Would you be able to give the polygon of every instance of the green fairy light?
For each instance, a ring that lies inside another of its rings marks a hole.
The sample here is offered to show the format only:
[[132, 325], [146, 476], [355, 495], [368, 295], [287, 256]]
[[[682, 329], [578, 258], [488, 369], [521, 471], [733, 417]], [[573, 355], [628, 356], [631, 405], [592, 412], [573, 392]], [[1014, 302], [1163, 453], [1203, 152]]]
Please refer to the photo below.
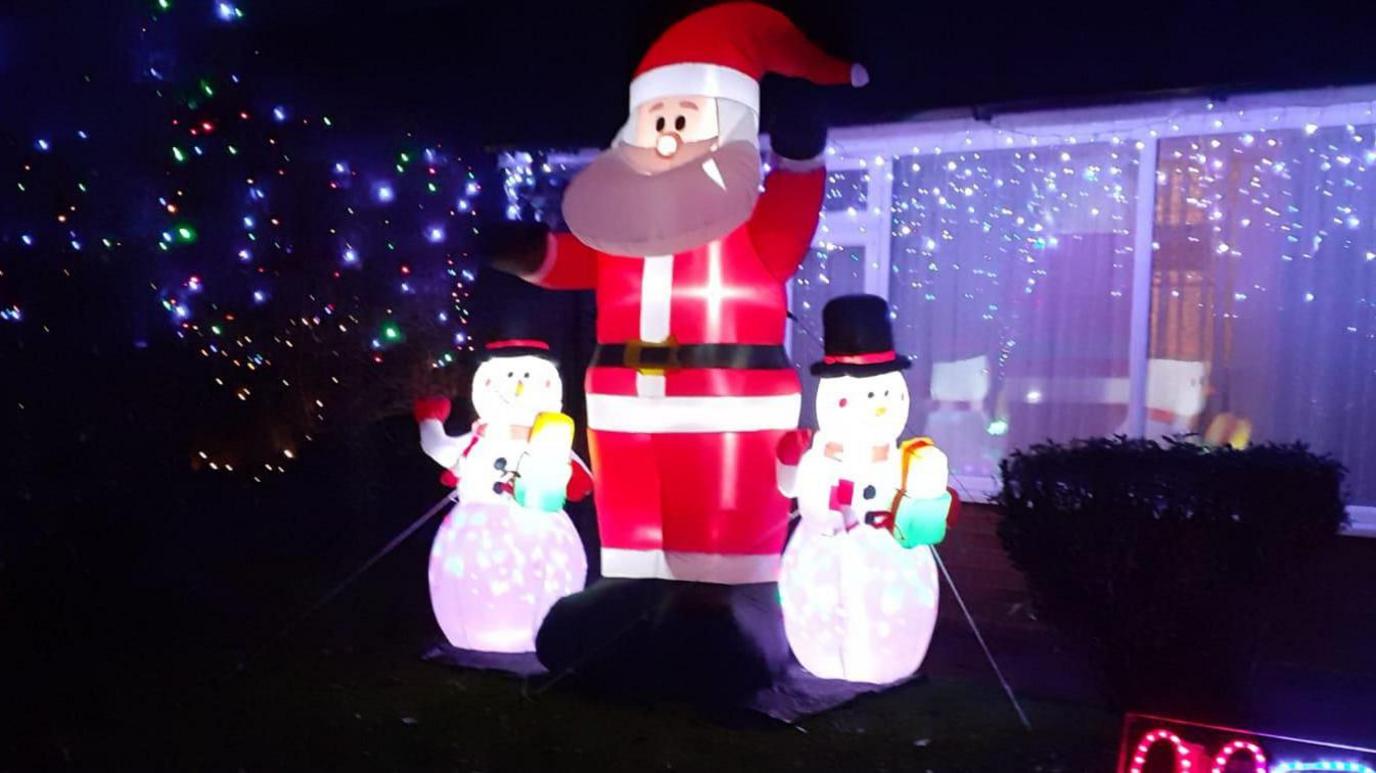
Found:
[[203, 93], [208, 97], [213, 97], [215, 93], [212, 85], [208, 79], [200, 79], [199, 85]]
[[227, 151], [229, 155], [233, 156], [238, 154], [238, 150], [236, 146], [232, 145], [227, 145]]
[[431, 193], [437, 193], [438, 189], [437, 185], [433, 182], [429, 182], [427, 185], [428, 191]]
[[173, 145], [171, 152], [175, 162], [179, 163], [184, 163], [186, 160], [186, 154], [178, 147]]
[[177, 239], [184, 243], [190, 243], [196, 241], [197, 234], [194, 228], [188, 225], [181, 225], [176, 228]]

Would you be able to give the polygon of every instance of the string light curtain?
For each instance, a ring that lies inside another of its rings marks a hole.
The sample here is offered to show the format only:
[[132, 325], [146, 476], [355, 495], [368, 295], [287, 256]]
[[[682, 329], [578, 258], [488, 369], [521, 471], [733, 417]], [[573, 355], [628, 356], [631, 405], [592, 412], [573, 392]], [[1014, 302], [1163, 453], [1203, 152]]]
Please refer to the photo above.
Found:
[[896, 344], [915, 359], [910, 434], [932, 434], [950, 456], [953, 474], [992, 476], [1005, 451], [1044, 440], [1103, 435], [1123, 430], [1127, 416], [1133, 236], [1138, 152], [1128, 141], [902, 156], [894, 166], [889, 298], [896, 315]]
[[1213, 441], [1307, 441], [1317, 450], [1334, 454], [1348, 466], [1351, 498], [1355, 504], [1376, 504], [1376, 226], [1376, 125], [1318, 126], [1162, 139], [1159, 151], [1149, 379], [1149, 432], [1172, 418], [1178, 428], [1201, 433]]

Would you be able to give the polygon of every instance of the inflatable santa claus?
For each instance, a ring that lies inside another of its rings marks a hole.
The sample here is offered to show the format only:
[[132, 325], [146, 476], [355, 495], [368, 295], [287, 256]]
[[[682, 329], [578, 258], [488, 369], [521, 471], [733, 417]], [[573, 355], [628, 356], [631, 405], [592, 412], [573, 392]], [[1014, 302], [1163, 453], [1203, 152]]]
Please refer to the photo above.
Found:
[[570, 182], [562, 212], [571, 233], [552, 233], [524, 266], [505, 266], [544, 288], [596, 291], [598, 346], [586, 378], [588, 426], [605, 577], [654, 578], [734, 585], [776, 580], [789, 507], [774, 483], [774, 451], [782, 435], [798, 426], [800, 383], [783, 347], [787, 303], [785, 286], [810, 246], [823, 196], [825, 128], [782, 124], [773, 132], [771, 172], [762, 181], [759, 143], [760, 79], [771, 72], [822, 84], [863, 85], [864, 68], [829, 56], [809, 41], [782, 13], [754, 3], [736, 2], [701, 10], [670, 27], [645, 55], [630, 85], [630, 117], [612, 145]]

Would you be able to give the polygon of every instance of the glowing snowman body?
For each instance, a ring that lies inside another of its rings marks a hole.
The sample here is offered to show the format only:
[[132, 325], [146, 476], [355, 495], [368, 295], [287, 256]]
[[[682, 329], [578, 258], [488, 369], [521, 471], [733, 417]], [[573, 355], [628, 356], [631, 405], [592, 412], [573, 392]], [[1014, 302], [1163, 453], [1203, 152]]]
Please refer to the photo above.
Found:
[[[888, 683], [913, 674], [925, 656], [936, 621], [939, 579], [930, 547], [905, 549], [886, 528], [870, 523], [890, 511], [902, 482], [901, 459], [896, 443], [908, 417], [908, 390], [900, 372], [867, 376], [831, 376], [820, 380], [816, 409], [820, 427], [798, 463], [795, 484], [783, 493], [797, 497], [802, 520], [785, 550], [780, 574], [780, 591], [787, 637], [795, 656], [807, 670], [819, 677], [869, 683]], [[905, 490], [927, 497], [945, 494], [946, 459], [933, 448], [909, 468]]]
[[[559, 411], [563, 387], [554, 363], [538, 356], [495, 356], [480, 365], [475, 374], [472, 399], [479, 418], [474, 431], [453, 439], [445, 435], [441, 421], [432, 419], [421, 421], [422, 445], [426, 453], [457, 475], [459, 500], [440, 527], [432, 546], [428, 575], [432, 607], [440, 627], [451, 644], [464, 649], [506, 653], [534, 651], [535, 633], [554, 602], [583, 588], [587, 566], [582, 543], [569, 517], [560, 508], [549, 511], [522, 506], [512, 497], [512, 482], [530, 446], [529, 433], [538, 413]], [[566, 442], [562, 447], [565, 477], [570, 463], [576, 463]]]

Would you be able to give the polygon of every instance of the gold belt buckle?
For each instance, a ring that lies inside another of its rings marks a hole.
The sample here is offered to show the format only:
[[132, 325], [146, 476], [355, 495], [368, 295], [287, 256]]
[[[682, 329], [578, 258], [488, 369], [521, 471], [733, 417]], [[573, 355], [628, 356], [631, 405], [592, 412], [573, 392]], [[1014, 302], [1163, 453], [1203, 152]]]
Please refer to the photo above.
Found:
[[[662, 342], [652, 342], [636, 339], [626, 342], [624, 348], [623, 365], [628, 368], [634, 369], [642, 375], [661, 376], [670, 371], [679, 369], [678, 354], [679, 345], [675, 337], [671, 335]], [[656, 350], [663, 349], [668, 350], [668, 359], [663, 365], [644, 366], [641, 361], [643, 352], [647, 349]]]

